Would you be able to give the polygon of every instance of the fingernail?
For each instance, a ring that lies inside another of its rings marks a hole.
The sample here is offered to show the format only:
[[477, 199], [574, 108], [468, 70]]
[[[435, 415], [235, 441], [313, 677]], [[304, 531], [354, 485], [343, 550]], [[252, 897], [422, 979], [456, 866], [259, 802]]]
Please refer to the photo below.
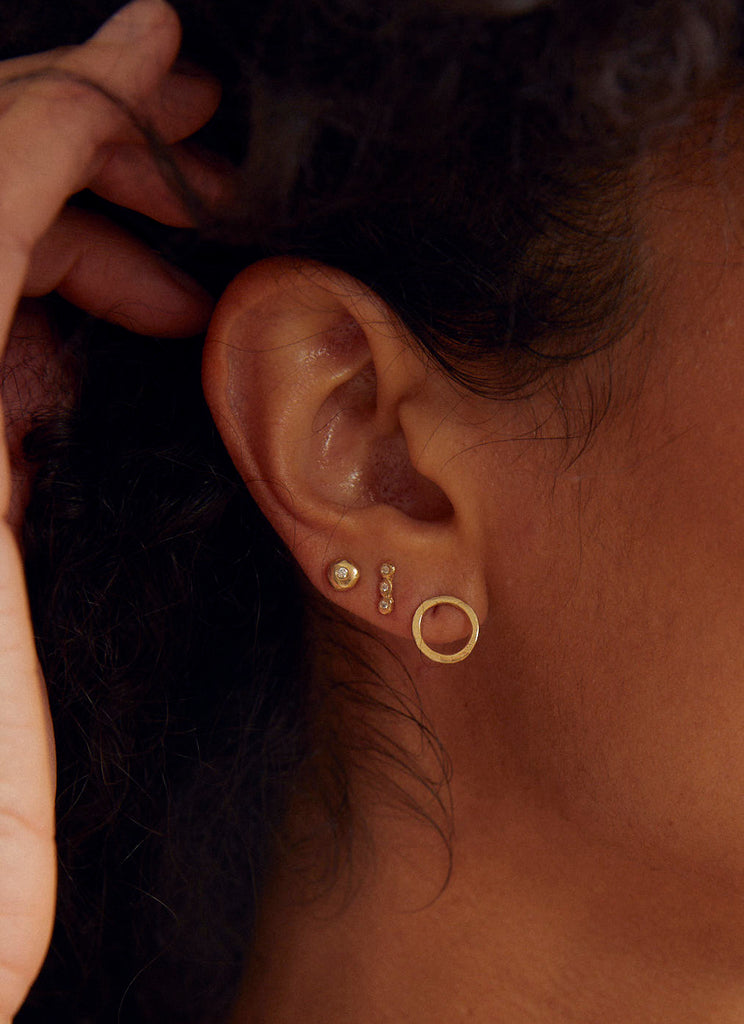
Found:
[[149, 32], [155, 19], [162, 16], [162, 10], [166, 6], [163, 0], [132, 0], [104, 23], [95, 35], [99, 39], [106, 41], [132, 40], [145, 35]]

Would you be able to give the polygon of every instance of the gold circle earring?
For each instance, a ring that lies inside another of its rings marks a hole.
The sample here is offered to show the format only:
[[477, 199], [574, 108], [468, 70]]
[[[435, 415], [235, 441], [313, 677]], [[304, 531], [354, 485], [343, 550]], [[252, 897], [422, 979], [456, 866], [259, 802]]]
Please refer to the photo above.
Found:
[[358, 583], [360, 575], [359, 568], [353, 563], [346, 559], [341, 559], [329, 564], [327, 571], [327, 576], [330, 583], [333, 588], [338, 591], [346, 591], [351, 589]]
[[[412, 622], [412, 634], [417, 647], [426, 657], [435, 662], [443, 664], [451, 664], [459, 662], [468, 657], [476, 645], [479, 634], [479, 620], [474, 610], [465, 602], [455, 597], [446, 595], [428, 599], [421, 603], [414, 614]], [[440, 605], [449, 605], [458, 608], [467, 616], [471, 627], [471, 634], [465, 644], [460, 650], [450, 654], [443, 654], [436, 651], [429, 646], [423, 638], [421, 630], [422, 620], [426, 612]]]

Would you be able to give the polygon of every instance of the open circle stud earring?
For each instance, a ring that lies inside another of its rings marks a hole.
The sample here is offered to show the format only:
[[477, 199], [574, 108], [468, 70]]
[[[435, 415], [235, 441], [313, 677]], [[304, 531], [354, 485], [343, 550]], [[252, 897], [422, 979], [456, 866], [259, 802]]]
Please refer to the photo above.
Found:
[[359, 568], [353, 563], [345, 559], [340, 559], [329, 565], [327, 571], [327, 576], [330, 583], [333, 588], [338, 591], [346, 591], [351, 589], [358, 583], [360, 575]]
[[[451, 664], [459, 662], [468, 657], [473, 650], [477, 642], [479, 634], [479, 620], [474, 610], [465, 602], [455, 597], [446, 595], [428, 599], [421, 603], [414, 614], [412, 622], [412, 634], [417, 647], [426, 657], [435, 662], [443, 664]], [[460, 650], [450, 654], [443, 654], [436, 651], [429, 646], [423, 638], [421, 628], [423, 618], [426, 612], [440, 605], [449, 605], [460, 609], [468, 618], [471, 628], [471, 635], [465, 644]]]

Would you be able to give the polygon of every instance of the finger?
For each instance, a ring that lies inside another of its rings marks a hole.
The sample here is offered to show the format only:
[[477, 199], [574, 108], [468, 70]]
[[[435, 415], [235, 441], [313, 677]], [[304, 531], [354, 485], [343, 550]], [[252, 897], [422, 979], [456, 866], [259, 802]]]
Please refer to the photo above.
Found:
[[[174, 70], [165, 75], [161, 84], [150, 97], [145, 98], [137, 110], [137, 119], [123, 117], [117, 141], [142, 142], [142, 132], [136, 120], [143, 120], [149, 125], [165, 143], [178, 141], [191, 135], [206, 123], [217, 109], [221, 96], [220, 82], [212, 76], [197, 69], [189, 70]], [[13, 89], [46, 77], [48, 81], [59, 81], [62, 76], [71, 71], [71, 47], [66, 49], [17, 58], [0, 63], [0, 112], [8, 108], [13, 98]], [[75, 70], [76, 76], [82, 72]]]
[[[52, 734], [45, 689], [36, 657], [22, 562], [10, 526], [0, 519], [0, 866], [0, 1020], [10, 1021], [19, 1008], [43, 962], [52, 932], [56, 883], [56, 855], [54, 839], [54, 808], [55, 770]], [[0, 447], [0, 510], [7, 510], [12, 477], [8, 470], [8, 453], [4, 446]]]
[[138, 333], [163, 337], [187, 337], [206, 329], [213, 305], [211, 297], [193, 281], [181, 273], [140, 242], [105, 218], [75, 209], [67, 209], [34, 250], [23, 291], [26, 296], [40, 296], [55, 290], [66, 299], [85, 311]]
[[[164, 78], [160, 88], [141, 106], [141, 113], [161, 139], [168, 143], [179, 141], [190, 136], [210, 120], [219, 105], [222, 91], [218, 80], [207, 74], [195, 71], [172, 71]], [[131, 141], [142, 142], [139, 136]]]
[[[100, 144], [112, 135], [125, 117], [120, 107], [86, 85], [54, 76], [37, 79], [14, 91], [15, 99], [0, 119], [0, 265], [4, 266], [0, 287], [0, 330], [4, 338], [23, 281], [29, 252], [51, 224], [67, 197], [84, 183]], [[180, 33], [176, 14], [161, 0], [135, 0], [104, 25], [89, 42], [63, 55], [57, 67], [100, 83], [101, 87], [134, 108], [153, 90], [172, 61], [179, 45]]]
[[0, 180], [4, 192], [9, 183], [18, 185], [17, 165], [25, 163], [24, 169], [34, 173], [20, 197], [35, 196], [47, 186], [50, 200], [61, 193], [68, 194], [85, 175], [99, 146], [116, 137], [116, 131], [129, 122], [157, 91], [179, 44], [180, 30], [175, 12], [162, 0], [134, 0], [107, 22], [85, 45], [71, 49], [50, 68], [30, 81], [15, 82], [8, 92], [13, 101], [0, 120], [0, 136], [6, 173]]
[[54, 772], [50, 752], [48, 714], [44, 687], [36, 659], [22, 563], [8, 525], [0, 522], [0, 864], [0, 1019], [11, 1018], [19, 1007], [43, 961], [51, 934], [55, 892], [56, 864], [54, 841]]
[[[180, 194], [180, 187], [173, 181], [166, 168], [160, 166], [153, 155], [146, 147], [137, 145], [118, 145], [111, 148], [111, 156], [88, 185], [96, 194], [114, 203], [137, 211], [165, 224], [181, 227], [197, 227], [194, 214]], [[173, 146], [169, 151], [182, 179], [191, 194], [207, 214], [227, 205], [234, 192], [236, 171], [227, 161], [197, 153], [184, 146]]]

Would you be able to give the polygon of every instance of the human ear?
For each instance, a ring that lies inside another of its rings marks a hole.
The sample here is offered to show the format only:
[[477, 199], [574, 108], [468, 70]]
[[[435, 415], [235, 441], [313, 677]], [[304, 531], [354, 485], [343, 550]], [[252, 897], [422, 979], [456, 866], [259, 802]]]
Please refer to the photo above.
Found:
[[[461, 399], [451, 384], [422, 355], [392, 312], [364, 285], [343, 273], [310, 261], [282, 258], [251, 265], [231, 283], [215, 310], [205, 347], [203, 377], [206, 398], [230, 456], [263, 511], [318, 591], [341, 607], [391, 635], [410, 638], [413, 613], [423, 601], [437, 595], [454, 595], [471, 606], [482, 622], [487, 612], [485, 576], [479, 548], [480, 528], [457, 457], [463, 446], [458, 417], [451, 414]], [[426, 618], [426, 639], [429, 644], [456, 642], [471, 631], [463, 613], [450, 606], [441, 606]], [[360, 569], [359, 584], [340, 592], [331, 586], [327, 570], [343, 557]], [[394, 564], [392, 612], [380, 614], [380, 566]]]

